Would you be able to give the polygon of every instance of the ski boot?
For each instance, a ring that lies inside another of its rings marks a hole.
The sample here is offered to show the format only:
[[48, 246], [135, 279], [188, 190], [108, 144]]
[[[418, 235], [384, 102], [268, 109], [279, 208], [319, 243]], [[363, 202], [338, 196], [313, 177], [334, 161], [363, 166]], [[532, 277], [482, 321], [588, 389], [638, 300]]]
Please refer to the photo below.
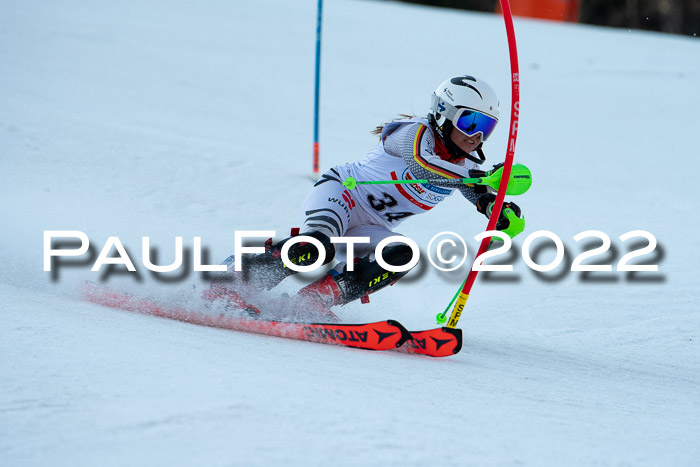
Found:
[[[286, 242], [299, 235], [299, 228], [294, 228], [290, 237], [272, 245], [272, 239], [268, 239], [265, 245], [266, 251], [256, 256], [243, 258], [241, 276], [243, 281], [259, 289], [270, 290], [287, 277], [297, 272], [289, 268], [283, 263], [281, 250]], [[289, 260], [294, 264], [300, 266], [307, 266], [316, 262], [319, 256], [318, 248], [309, 242], [300, 242], [293, 245], [288, 251]], [[317, 239], [323, 246], [325, 253], [324, 265], [332, 261], [335, 255], [335, 248], [328, 236], [317, 231], [311, 231], [300, 234]]]
[[[298, 292], [297, 297], [314, 312], [330, 312], [331, 307], [338, 305], [345, 305], [358, 299], [363, 303], [369, 303], [368, 295], [396, 282], [409, 271], [396, 273], [384, 269], [368, 256], [355, 261], [353, 271], [348, 271], [346, 266], [342, 272], [332, 271], [317, 281], [303, 288]], [[397, 245], [385, 248], [383, 255], [385, 261], [396, 266], [406, 265], [412, 258], [412, 249], [405, 245]]]

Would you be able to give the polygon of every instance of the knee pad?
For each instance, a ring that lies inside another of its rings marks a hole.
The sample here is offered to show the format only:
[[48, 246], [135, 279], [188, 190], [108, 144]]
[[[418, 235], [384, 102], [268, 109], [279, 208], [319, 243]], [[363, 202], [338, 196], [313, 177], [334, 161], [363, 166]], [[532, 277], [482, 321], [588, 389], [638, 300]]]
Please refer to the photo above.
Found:
[[[384, 248], [382, 252], [382, 256], [385, 262], [386, 262], [393, 266], [398, 267], [403, 266], [409, 263], [413, 256], [413, 250], [407, 244], [399, 244]], [[407, 272], [401, 274], [408, 273]]]

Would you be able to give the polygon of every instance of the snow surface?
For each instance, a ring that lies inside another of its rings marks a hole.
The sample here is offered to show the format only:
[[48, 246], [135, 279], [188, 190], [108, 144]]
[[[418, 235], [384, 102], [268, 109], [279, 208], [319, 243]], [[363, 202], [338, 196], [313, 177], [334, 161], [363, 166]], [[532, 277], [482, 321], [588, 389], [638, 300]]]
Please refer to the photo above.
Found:
[[[583, 250], [572, 236], [594, 228], [611, 236], [615, 252], [599, 258], [613, 265], [631, 248], [617, 237], [630, 230], [648, 230], [660, 241], [656, 252], [639, 260], [659, 263], [659, 273], [568, 273], [565, 268], [537, 276], [514, 254], [515, 272], [480, 276], [461, 321], [466, 345], [458, 356], [439, 359], [355, 350], [199, 327], [100, 307], [80, 301], [75, 285], [104, 275], [90, 272], [91, 262], [61, 268], [57, 278], [42, 270], [43, 230], [81, 230], [89, 235], [96, 254], [111, 235], [121, 238], [141, 272], [141, 282], [131, 274], [110, 274], [108, 284], [146, 294], [175, 297], [200, 279], [194, 275], [169, 282], [155, 279], [140, 265], [141, 237], [150, 236], [163, 264], [173, 259], [174, 236], [182, 236], [189, 249], [198, 235], [215, 262], [232, 253], [234, 230], [276, 230], [280, 238], [299, 221], [300, 205], [310, 188], [316, 2], [61, 1], [6, 0], [0, 10], [0, 260], [0, 465], [277, 465], [698, 465], [700, 457], [700, 373], [696, 186], [700, 65], [700, 42], [691, 38], [517, 19], [522, 87], [521, 120], [516, 159], [532, 168], [535, 182], [530, 192], [516, 200], [526, 213], [527, 233], [548, 229], [564, 239], [569, 261]], [[326, 1], [323, 32], [321, 152], [323, 169], [362, 157], [377, 141], [368, 131], [401, 113], [425, 114], [433, 88], [447, 76], [468, 72], [490, 81], [502, 97], [502, 114], [508, 115], [510, 90], [508, 55], [502, 17], [382, 2]], [[410, 328], [430, 328], [465, 276], [464, 270], [449, 275], [424, 267], [372, 298], [371, 305], [353, 304], [337, 312], [347, 322], [396, 318]], [[485, 221], [457, 196], [425, 216], [408, 220], [397, 229], [425, 248], [432, 235], [448, 229], [462, 234], [473, 252]], [[508, 125], [502, 123], [486, 147], [491, 164], [503, 160]], [[544, 248], [538, 261], [548, 263], [554, 251]], [[300, 286], [292, 279], [282, 289]]]

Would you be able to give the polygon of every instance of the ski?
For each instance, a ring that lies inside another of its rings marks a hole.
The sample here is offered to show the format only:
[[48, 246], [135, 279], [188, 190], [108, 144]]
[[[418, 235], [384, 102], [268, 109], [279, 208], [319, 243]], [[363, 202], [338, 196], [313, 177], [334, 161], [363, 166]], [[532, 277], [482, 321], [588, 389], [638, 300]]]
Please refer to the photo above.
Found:
[[425, 355], [435, 357], [444, 357], [456, 354], [462, 349], [462, 333], [461, 329], [443, 327], [434, 329], [421, 331], [409, 331], [411, 337], [402, 347], [395, 349], [400, 352]]
[[363, 324], [307, 323], [288, 322], [212, 313], [190, 310], [180, 307], [161, 304], [150, 299], [138, 297], [93, 284], [88, 282], [83, 289], [84, 297], [89, 301], [103, 306], [215, 328], [240, 331], [319, 343], [339, 345], [370, 350], [391, 350], [401, 346], [411, 335], [398, 321], [390, 320]]
[[85, 299], [91, 302], [102, 306], [214, 328], [246, 332], [291, 339], [371, 350], [394, 350], [404, 353], [440, 357], [450, 356], [458, 353], [462, 345], [461, 329], [439, 328], [430, 330], [410, 332], [396, 320], [390, 320], [361, 324], [290, 322], [268, 319], [256, 307], [252, 312], [250, 306], [244, 306], [243, 301], [236, 304], [245, 315], [236, 316], [220, 313], [212, 310], [200, 311], [159, 303], [151, 299], [138, 297], [89, 282], [84, 285], [82, 292]]
[[[396, 348], [399, 352], [425, 355], [435, 357], [444, 357], [456, 354], [462, 349], [462, 334], [461, 329], [443, 327], [435, 329], [419, 331], [408, 331], [410, 335], [403, 346]], [[232, 305], [247, 312], [252, 316], [262, 316], [261, 310], [248, 302], [239, 293], [223, 288], [211, 288], [204, 293], [205, 299], [210, 301], [223, 300]], [[328, 309], [321, 315], [326, 320], [338, 321], [338, 317]]]

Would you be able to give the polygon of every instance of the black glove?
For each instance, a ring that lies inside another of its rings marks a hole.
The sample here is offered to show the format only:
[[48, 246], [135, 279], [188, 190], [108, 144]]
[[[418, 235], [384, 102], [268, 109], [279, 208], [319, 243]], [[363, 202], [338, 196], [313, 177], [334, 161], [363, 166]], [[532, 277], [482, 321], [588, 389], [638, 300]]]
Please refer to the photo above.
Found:
[[[504, 232], [513, 237], [522, 232], [524, 228], [524, 220], [521, 215], [522, 213], [518, 205], [512, 202], [504, 202], [496, 225], [496, 229]], [[489, 219], [495, 203], [496, 195], [489, 193], [478, 198], [476, 205], [478, 211], [483, 214]], [[512, 210], [511, 219], [506, 213], [508, 209]], [[512, 220], [518, 222], [510, 222]], [[512, 214], [516, 215], [513, 218]]]
[[501, 162], [493, 166], [493, 168], [489, 171], [485, 171], [478, 169], [471, 169], [469, 170], [469, 174], [471, 178], [482, 178], [487, 176], [493, 173], [503, 166], [505, 164]]
[[[500, 163], [493, 166], [493, 169], [487, 172], [482, 170], [476, 169], [470, 169], [469, 174], [470, 178], [483, 178], [488, 176], [493, 173], [505, 164]], [[477, 195], [487, 193], [488, 191], [488, 186], [486, 185], [474, 184], [473, 187], [474, 191]]]

